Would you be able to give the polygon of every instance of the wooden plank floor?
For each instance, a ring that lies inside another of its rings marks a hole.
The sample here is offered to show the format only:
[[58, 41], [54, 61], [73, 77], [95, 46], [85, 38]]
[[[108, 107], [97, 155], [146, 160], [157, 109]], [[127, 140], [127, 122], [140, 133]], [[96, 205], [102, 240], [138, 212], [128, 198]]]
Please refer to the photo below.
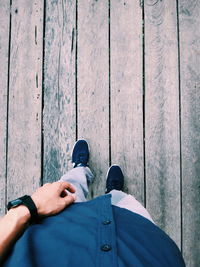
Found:
[[0, 130], [0, 215], [4, 214], [7, 201], [23, 194], [31, 194], [40, 184], [55, 181], [71, 167], [71, 150], [76, 139], [81, 138], [88, 140], [91, 150], [90, 165], [97, 178], [90, 190], [90, 198], [104, 193], [106, 172], [110, 164], [117, 163], [122, 167], [125, 176], [125, 191], [132, 194], [147, 207], [156, 223], [172, 237], [181, 249], [187, 265], [192, 267], [200, 266], [200, 144], [200, 0], [178, 0], [174, 1], [148, 0], [141, 1], [131, 0], [84, 0], [78, 1], [62, 0], [2, 0], [0, 11]]

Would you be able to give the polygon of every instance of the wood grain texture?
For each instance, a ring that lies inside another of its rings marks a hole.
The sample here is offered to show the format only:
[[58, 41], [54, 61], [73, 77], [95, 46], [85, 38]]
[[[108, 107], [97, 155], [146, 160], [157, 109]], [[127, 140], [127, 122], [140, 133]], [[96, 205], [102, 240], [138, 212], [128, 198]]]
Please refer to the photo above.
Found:
[[182, 196], [183, 224], [183, 253], [187, 267], [200, 266], [200, 207], [200, 128], [200, 58], [200, 2], [196, 0], [191, 2], [183, 0], [179, 0], [179, 17], [180, 39], [180, 67], [181, 89], [181, 111], [182, 155]]
[[70, 1], [64, 0], [54, 1], [46, 1], [46, 17], [45, 40], [45, 53], [44, 84], [44, 116], [43, 120], [44, 126], [44, 173], [43, 182], [51, 182], [56, 180], [68, 170], [71, 166], [71, 150], [76, 138], [76, 117], [75, 94], [75, 60], [76, 38], [76, 31], [75, 27], [76, 23], [76, 5], [75, 1]]
[[95, 196], [104, 193], [106, 175], [109, 164], [109, 74], [108, 39], [108, 1], [83, 0], [78, 2], [78, 59], [77, 57], [78, 70], [78, 137], [86, 139], [89, 142], [91, 150], [90, 157], [90, 166], [96, 177], [91, 194]]
[[8, 141], [8, 189], [8, 200], [12, 199], [24, 194], [30, 194], [39, 186], [41, 175], [41, 108], [42, 86], [42, 58], [43, 8], [42, 1], [37, 0], [33, 1], [29, 0], [14, 0], [12, 3], [12, 16], [11, 39], [10, 72], [9, 105]]
[[151, 1], [149, 0], [145, 2], [144, 10], [145, 14], [145, 123], [146, 161], [146, 206], [155, 221], [162, 229], [166, 231], [177, 244], [181, 247], [181, 223], [180, 219], [181, 213], [180, 190], [180, 163], [179, 118], [179, 95], [178, 72], [178, 55], [177, 32], [177, 22], [176, 5], [175, 1]]
[[9, 48], [9, 34], [10, 12], [10, 3], [6, 0], [1, 1], [0, 16], [0, 23], [1, 27], [0, 36], [0, 63], [1, 61], [0, 68], [0, 156], [1, 154], [0, 163], [0, 216], [5, 213], [5, 205], [6, 183], [6, 147], [7, 141], [6, 142], [7, 135], [6, 137], [7, 125], [7, 96], [8, 74], [8, 66], [9, 56], [8, 52]]
[[143, 147], [143, 109], [142, 70], [142, 56], [143, 51], [142, 40], [142, 9], [138, 1], [126, 1], [118, 0], [116, 1], [111, 1], [111, 7], [110, 5], [111, 15], [110, 23], [111, 25], [111, 152], [112, 150], [111, 156], [112, 162], [120, 165], [125, 176], [125, 191], [133, 194], [139, 201], [144, 202], [144, 170]]

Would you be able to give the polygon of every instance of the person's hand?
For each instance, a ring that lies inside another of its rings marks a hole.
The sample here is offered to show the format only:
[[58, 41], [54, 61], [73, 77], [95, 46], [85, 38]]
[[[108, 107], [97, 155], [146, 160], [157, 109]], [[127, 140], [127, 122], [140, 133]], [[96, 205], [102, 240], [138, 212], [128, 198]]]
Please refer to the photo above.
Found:
[[67, 182], [55, 182], [53, 183], [48, 183], [37, 189], [37, 191], [31, 196], [36, 206], [38, 211], [38, 215], [43, 216], [48, 216], [56, 214], [63, 210], [63, 209], [71, 204], [75, 201], [76, 197], [75, 195], [69, 195], [66, 190], [67, 190], [72, 193], [75, 193], [75, 189], [72, 185]]

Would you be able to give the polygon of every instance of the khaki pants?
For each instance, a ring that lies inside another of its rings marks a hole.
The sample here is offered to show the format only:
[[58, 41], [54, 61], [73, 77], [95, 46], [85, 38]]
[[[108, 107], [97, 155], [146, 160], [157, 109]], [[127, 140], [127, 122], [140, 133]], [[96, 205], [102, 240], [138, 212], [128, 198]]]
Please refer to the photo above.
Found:
[[[76, 202], [80, 202], [87, 201], [86, 196], [87, 198], [88, 192], [88, 185], [92, 183], [94, 179], [94, 176], [89, 168], [90, 167], [76, 167], [71, 170], [64, 175], [63, 175], [59, 181], [66, 181], [72, 184], [76, 189], [76, 193], [75, 193], [77, 197]], [[146, 218], [152, 222], [154, 223], [150, 215], [146, 209], [131, 195], [117, 190], [113, 190], [109, 193], [112, 195], [111, 201], [113, 205], [123, 208], [127, 209], [140, 215]]]

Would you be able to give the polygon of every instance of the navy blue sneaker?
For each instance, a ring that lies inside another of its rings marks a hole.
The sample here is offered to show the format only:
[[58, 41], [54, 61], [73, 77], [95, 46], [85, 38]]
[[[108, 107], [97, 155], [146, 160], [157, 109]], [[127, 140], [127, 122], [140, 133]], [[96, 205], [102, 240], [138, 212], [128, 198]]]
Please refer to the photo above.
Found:
[[106, 194], [110, 192], [110, 191], [114, 189], [117, 190], [123, 190], [124, 182], [124, 176], [121, 169], [118, 165], [112, 165], [109, 169], [107, 174], [106, 187]]
[[74, 163], [74, 168], [80, 166], [87, 166], [87, 165], [89, 158], [89, 150], [88, 143], [84, 140], [78, 140], [75, 144], [72, 153], [72, 163]]

